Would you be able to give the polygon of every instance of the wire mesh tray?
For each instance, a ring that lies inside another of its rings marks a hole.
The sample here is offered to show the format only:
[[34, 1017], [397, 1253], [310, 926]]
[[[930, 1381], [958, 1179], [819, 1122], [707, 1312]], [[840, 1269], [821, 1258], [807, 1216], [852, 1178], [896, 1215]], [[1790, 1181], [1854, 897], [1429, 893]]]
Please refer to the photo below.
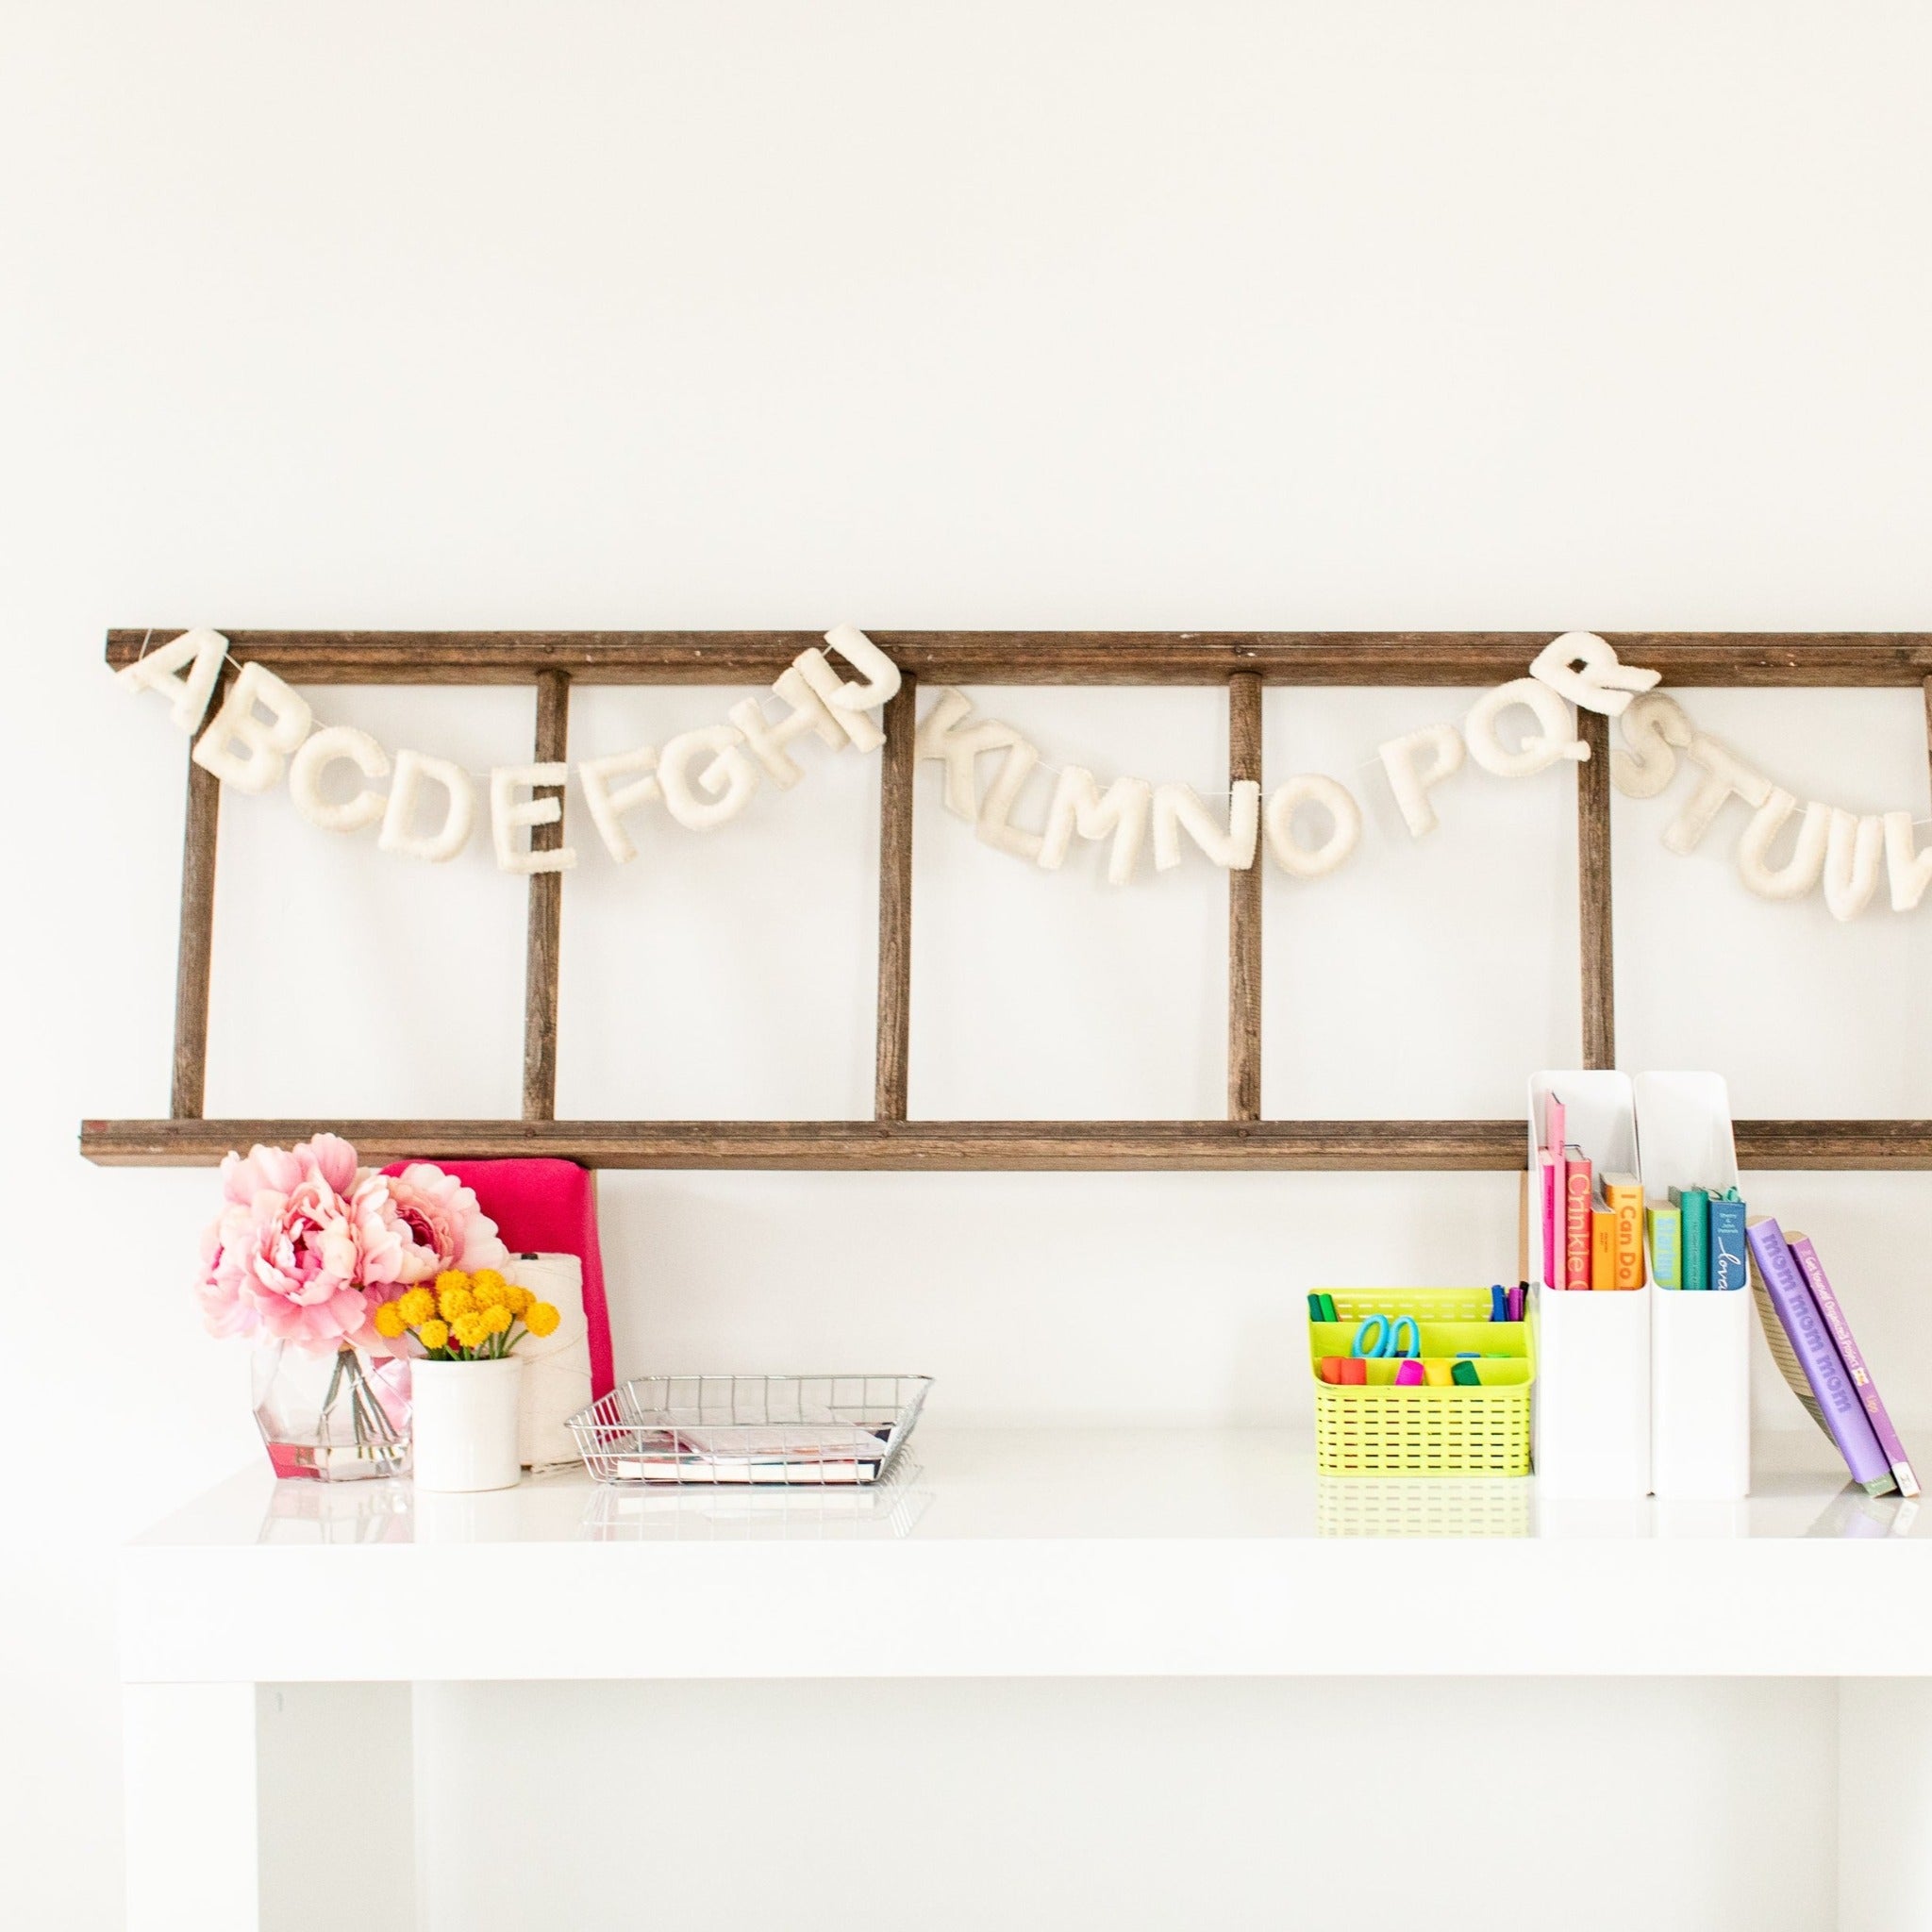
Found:
[[888, 1472], [913, 1429], [932, 1380], [923, 1375], [680, 1375], [633, 1378], [571, 1417], [568, 1424], [591, 1475], [600, 1482], [649, 1486], [857, 1488], [875, 1483]]

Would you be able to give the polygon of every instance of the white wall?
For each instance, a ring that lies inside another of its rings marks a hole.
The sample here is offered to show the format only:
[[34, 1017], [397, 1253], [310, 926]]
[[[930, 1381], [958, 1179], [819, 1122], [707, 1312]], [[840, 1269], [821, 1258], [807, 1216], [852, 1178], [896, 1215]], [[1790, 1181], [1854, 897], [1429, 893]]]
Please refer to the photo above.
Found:
[[[100, 1928], [117, 1916], [113, 1544], [254, 1451], [240, 1357], [201, 1338], [186, 1290], [208, 1175], [97, 1172], [74, 1155], [78, 1118], [165, 1110], [183, 748], [155, 707], [122, 702], [98, 662], [108, 625], [663, 625], [1924, 627], [1932, 395], [1924, 379], [1930, 24], [1916, 6], [1539, 4], [585, 5], [304, 8], [72, 3], [8, 9], [0, 83], [5, 672], [17, 780], [5, 1198], [19, 1235], [9, 1371], [8, 1898], [23, 1924]], [[623, 1364], [861, 1361], [938, 1373], [934, 1419], [1295, 1418], [1298, 1291], [1318, 1278], [1490, 1279], [1513, 1266], [1514, 1186], [1505, 1177], [654, 1176], [615, 1180], [606, 1208]], [[849, 760], [704, 844], [668, 836], [625, 874], [589, 859], [567, 894], [562, 1104], [585, 1114], [859, 1114], [867, 1097], [871, 773]], [[1409, 846], [1377, 805], [1360, 860], [1319, 889], [1269, 882], [1267, 1074], [1274, 1111], [1478, 1113], [1512, 1109], [1526, 1069], [1575, 1055], [1569, 812], [1559, 776], [1512, 787], [1464, 776], [1428, 846]], [[519, 1068], [521, 894], [478, 861], [426, 879], [331, 844], [273, 798], [225, 811], [209, 1105], [240, 1111], [507, 1112]], [[1221, 891], [1199, 870], [1111, 898], [1086, 874], [1029, 874], [935, 812], [920, 819], [913, 1106], [926, 1114], [1212, 1112], [1219, 1094]], [[1717, 1064], [1746, 1112], [1932, 1113], [1926, 921], [1761, 908], [1711, 858], [1670, 860], [1655, 845], [1662, 807], [1618, 804], [1619, 984], [1624, 1064]], [[1932, 1423], [1927, 1180], [1787, 1174], [1756, 1184], [1764, 1203], [1825, 1240], [1907, 1410]], [[1691, 704], [1785, 775], [1871, 808], [1927, 796], [1915, 698], [1698, 695]], [[1061, 758], [1211, 781], [1224, 727], [1208, 696], [1034, 692], [1000, 701]], [[1459, 696], [1271, 693], [1270, 764], [1340, 769]], [[322, 705], [486, 760], [525, 743], [525, 696], [325, 692]], [[580, 744], [717, 712], [716, 692], [590, 695], [573, 719]], [[1161, 1707], [1177, 1747], [1248, 1749], [1208, 1696]]]

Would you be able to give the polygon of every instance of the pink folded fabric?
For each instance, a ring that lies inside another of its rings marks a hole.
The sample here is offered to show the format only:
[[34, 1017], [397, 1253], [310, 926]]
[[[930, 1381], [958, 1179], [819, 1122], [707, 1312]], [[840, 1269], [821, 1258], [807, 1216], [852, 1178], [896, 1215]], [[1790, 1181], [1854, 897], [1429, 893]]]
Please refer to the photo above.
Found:
[[[441, 1161], [436, 1164], [472, 1190], [511, 1253], [565, 1253], [580, 1257], [593, 1398], [608, 1393], [614, 1383], [613, 1359], [598, 1237], [594, 1174], [568, 1160], [550, 1158], [513, 1158], [498, 1159]], [[383, 1172], [398, 1174], [409, 1162], [396, 1162]]]

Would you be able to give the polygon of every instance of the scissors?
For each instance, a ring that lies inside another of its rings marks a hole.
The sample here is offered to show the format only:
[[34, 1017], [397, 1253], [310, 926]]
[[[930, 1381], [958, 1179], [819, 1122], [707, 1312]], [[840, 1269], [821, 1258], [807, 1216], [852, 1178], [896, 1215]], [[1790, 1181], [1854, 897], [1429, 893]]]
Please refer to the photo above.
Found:
[[1351, 1353], [1355, 1357], [1421, 1357], [1419, 1324], [1414, 1317], [1406, 1315], [1393, 1318], [1379, 1313], [1364, 1318], [1356, 1331]]

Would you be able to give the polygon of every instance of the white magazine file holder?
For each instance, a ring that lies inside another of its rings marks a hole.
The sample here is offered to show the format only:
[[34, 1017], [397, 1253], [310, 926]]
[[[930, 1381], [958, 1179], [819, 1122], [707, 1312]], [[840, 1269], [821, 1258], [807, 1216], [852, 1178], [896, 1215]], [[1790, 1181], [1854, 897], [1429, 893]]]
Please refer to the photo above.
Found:
[[[1533, 1454], [1540, 1492], [1550, 1497], [1613, 1498], [1647, 1496], [1651, 1486], [1651, 1300], [1649, 1292], [1552, 1291], [1545, 1288], [1540, 1151], [1546, 1101], [1553, 1090], [1566, 1108], [1565, 1137], [1591, 1160], [1594, 1174], [1623, 1172], [1641, 1176], [1632, 1081], [1620, 1072], [1595, 1070], [1537, 1073], [1529, 1082], [1529, 1161], [1532, 1182], [1533, 1318], [1536, 1322], [1537, 1374], [1533, 1392]], [[1560, 1175], [1557, 1243], [1562, 1241]]]
[[[1707, 1291], [1661, 1289], [1653, 1281], [1644, 1291], [1651, 1307], [1651, 1375], [1652, 1487], [1659, 1498], [1721, 1501], [1743, 1498], [1750, 1490], [1749, 1334], [1754, 1318], [1749, 1291]], [[1739, 1180], [1726, 1085], [1712, 1073], [1653, 1073], [1634, 1077], [1639, 1150], [1649, 1206], [1668, 1205], [1670, 1187], [1733, 1188]]]

